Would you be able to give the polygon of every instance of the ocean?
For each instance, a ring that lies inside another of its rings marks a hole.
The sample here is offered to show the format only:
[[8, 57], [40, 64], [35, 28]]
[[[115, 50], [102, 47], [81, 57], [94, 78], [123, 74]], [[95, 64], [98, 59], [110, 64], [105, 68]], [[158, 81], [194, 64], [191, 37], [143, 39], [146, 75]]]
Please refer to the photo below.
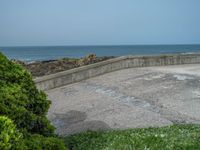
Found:
[[0, 47], [0, 52], [1, 52], [6, 55], [9, 59], [15, 59], [30, 62], [36, 61], [51, 60], [67, 57], [72, 58], [80, 58], [85, 56], [89, 54], [95, 54], [98, 56], [112, 56], [133, 55], [150, 55], [165, 54], [186, 53], [193, 53], [200, 52], [200, 44], [198, 45], [133, 45], [111, 46], [35, 46], [13, 47]]

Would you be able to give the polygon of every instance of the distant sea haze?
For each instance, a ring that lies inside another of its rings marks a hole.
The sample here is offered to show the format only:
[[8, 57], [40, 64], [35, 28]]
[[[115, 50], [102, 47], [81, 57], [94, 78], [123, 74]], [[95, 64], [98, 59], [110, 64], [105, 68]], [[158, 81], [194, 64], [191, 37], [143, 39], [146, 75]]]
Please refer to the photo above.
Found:
[[35, 46], [13, 47], [0, 47], [0, 52], [1, 52], [6, 55], [9, 59], [15, 59], [30, 62], [35, 61], [52, 60], [66, 57], [75, 58], [80, 58], [85, 56], [89, 54], [95, 54], [98, 56], [113, 56], [134, 55], [148, 55], [165, 54], [186, 53], [196, 53], [200, 52], [200, 44], [196, 44], [198, 45], [134, 45], [112, 46]]

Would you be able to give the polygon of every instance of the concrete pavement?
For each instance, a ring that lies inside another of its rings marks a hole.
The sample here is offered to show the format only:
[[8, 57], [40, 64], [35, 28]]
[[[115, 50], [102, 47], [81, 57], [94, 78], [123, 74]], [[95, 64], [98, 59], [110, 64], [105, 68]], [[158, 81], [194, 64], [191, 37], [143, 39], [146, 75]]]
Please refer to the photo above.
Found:
[[157, 67], [133, 68], [116, 71], [76, 83], [47, 91], [48, 96], [52, 103], [51, 107], [48, 114], [48, 117], [57, 128], [57, 133], [61, 135], [68, 135], [88, 130], [125, 129], [139, 127], [152, 127], [169, 125], [175, 123], [200, 123], [200, 64], [192, 64], [190, 65], [164, 66]]

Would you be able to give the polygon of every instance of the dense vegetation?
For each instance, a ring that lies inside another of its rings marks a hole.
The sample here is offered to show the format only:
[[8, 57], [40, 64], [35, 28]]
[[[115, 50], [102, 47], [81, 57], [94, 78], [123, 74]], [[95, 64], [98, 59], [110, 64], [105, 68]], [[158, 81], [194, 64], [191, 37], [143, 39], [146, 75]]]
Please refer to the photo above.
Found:
[[133, 129], [121, 131], [98, 132], [88, 132], [80, 134], [70, 136], [65, 138], [65, 141], [69, 148], [75, 150], [102, 150], [100, 149], [107, 150], [175, 150], [200, 150], [200, 125], [174, 125], [172, 126], [165, 127], [159, 128]]
[[6, 149], [13, 149], [18, 144], [22, 137], [22, 134], [18, 132], [14, 124], [11, 120], [4, 116], [0, 116], [0, 132], [1, 130], [0, 139], [0, 148], [1, 150]]
[[49, 149], [65, 149], [64, 144], [58, 139], [54, 137], [54, 128], [46, 117], [46, 114], [48, 110], [50, 105], [50, 101], [48, 101], [44, 92], [37, 90], [32, 78], [31, 74], [21, 67], [21, 66], [10, 61], [3, 55], [0, 52], [0, 149]]

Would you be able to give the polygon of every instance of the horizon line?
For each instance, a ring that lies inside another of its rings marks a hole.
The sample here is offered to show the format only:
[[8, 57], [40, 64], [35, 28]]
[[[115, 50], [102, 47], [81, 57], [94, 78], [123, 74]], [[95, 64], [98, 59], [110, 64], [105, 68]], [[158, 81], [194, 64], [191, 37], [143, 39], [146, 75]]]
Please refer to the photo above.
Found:
[[98, 45], [93, 44], [89, 45], [90, 44], [86, 45], [88, 44], [78, 45], [23, 45], [19, 46], [21, 45], [18, 45], [14, 46], [16, 45], [8, 46], [0, 46], [1, 48], [6, 47], [74, 47], [89, 46], [87, 47], [94, 46], [157, 46], [161, 45], [159, 46], [166, 45], [170, 45], [168, 46], [173, 45], [200, 45], [200, 43], [197, 43], [193, 44], [195, 43], [192, 43], [188, 44], [104, 44], [106, 45], [100, 44], [96, 44]]

